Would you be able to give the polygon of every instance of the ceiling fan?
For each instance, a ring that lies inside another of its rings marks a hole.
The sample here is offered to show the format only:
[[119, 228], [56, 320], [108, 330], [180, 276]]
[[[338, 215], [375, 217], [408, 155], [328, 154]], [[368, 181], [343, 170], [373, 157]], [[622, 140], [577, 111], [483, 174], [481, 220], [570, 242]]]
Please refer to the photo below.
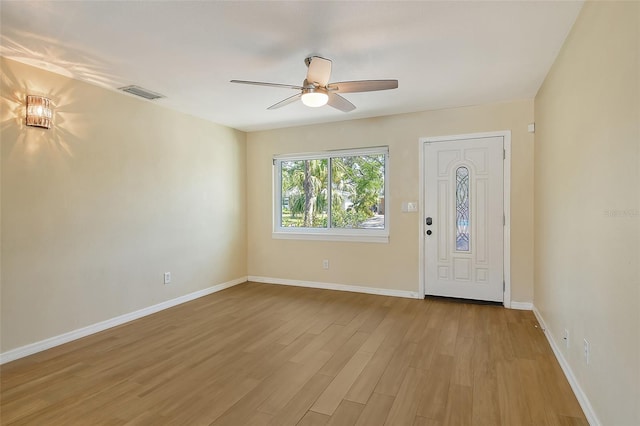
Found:
[[375, 91], [393, 89], [398, 87], [398, 80], [364, 80], [329, 83], [332, 61], [318, 56], [312, 56], [305, 59], [305, 63], [308, 68], [307, 74], [302, 86], [272, 83], [238, 80], [230, 80], [234, 83], [294, 89], [300, 92], [269, 107], [270, 111], [300, 100], [306, 105], [312, 107], [319, 107], [326, 104], [343, 112], [349, 112], [357, 107], [337, 93], [349, 93]]

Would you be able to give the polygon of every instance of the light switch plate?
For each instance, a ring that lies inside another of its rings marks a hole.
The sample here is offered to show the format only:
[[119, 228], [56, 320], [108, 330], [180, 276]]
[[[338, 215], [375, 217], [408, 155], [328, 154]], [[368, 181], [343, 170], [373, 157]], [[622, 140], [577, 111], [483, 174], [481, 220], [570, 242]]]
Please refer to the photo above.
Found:
[[413, 201], [414, 202], [403, 202], [402, 205], [402, 212], [417, 212], [418, 210], [418, 206], [417, 202]]

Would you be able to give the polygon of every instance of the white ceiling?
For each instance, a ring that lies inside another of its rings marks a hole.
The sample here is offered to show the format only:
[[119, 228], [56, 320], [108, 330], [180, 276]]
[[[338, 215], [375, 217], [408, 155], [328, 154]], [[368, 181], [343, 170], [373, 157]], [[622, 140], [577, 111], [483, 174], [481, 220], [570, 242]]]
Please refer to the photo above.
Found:
[[[516, 1], [334, 2], [314, 1], [282, 2], [268, 1], [254, 2], [158, 1], [2, 2], [0, 55], [109, 88], [135, 84], [167, 96], [153, 102], [221, 124], [246, 131], [522, 99], [533, 99], [582, 6], [582, 1]], [[300, 85], [306, 74], [305, 57], [314, 54], [334, 60], [331, 81], [367, 79], [399, 79], [398, 90], [343, 95], [358, 107], [354, 112], [344, 113], [328, 107], [308, 108], [298, 102], [270, 112], [265, 108], [296, 93], [292, 90], [231, 84], [230, 79], [252, 80]]]

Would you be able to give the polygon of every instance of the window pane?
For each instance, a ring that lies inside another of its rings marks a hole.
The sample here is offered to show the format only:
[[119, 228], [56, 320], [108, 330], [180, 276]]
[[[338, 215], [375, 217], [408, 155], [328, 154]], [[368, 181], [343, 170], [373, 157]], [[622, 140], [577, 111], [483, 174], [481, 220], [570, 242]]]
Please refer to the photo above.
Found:
[[384, 177], [385, 155], [381, 154], [370, 155], [340, 157], [331, 159], [332, 189], [331, 223], [333, 228], [352, 228], [385, 229], [385, 210]]
[[459, 167], [456, 171], [456, 250], [461, 251], [469, 251], [470, 247], [469, 218], [470, 220], [469, 199], [469, 170], [465, 167]]
[[281, 165], [281, 177], [282, 191], [280, 224], [283, 227], [327, 228], [327, 195], [328, 159], [323, 159], [311, 160], [283, 161]]

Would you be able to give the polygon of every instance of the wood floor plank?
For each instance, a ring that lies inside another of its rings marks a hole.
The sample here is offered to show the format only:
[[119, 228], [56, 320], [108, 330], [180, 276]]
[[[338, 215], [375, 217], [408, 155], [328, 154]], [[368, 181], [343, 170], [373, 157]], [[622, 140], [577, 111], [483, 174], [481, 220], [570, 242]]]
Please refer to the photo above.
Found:
[[139, 414], [125, 422], [122, 426], [153, 426], [161, 424], [168, 424], [170, 420], [156, 413], [147, 411]]
[[528, 405], [526, 401], [525, 393], [517, 391], [522, 388], [518, 375], [516, 360], [511, 360], [498, 362], [496, 366], [499, 406], [500, 406], [501, 424], [510, 426], [533, 425]]
[[331, 356], [330, 353], [318, 351], [316, 355], [304, 364], [298, 364], [294, 374], [286, 378], [286, 386], [281, 386], [277, 392], [273, 392], [256, 408], [260, 411], [274, 415], [278, 413], [300, 390], [313, 376], [321, 370]]
[[270, 423], [271, 426], [290, 426], [295, 425], [301, 420], [312, 405], [333, 379], [332, 377], [317, 373], [303, 387], [272, 419]]
[[452, 303], [448, 303], [450, 304], [444, 312], [444, 322], [440, 329], [440, 334], [438, 344], [438, 352], [447, 355], [455, 356], [455, 348], [459, 324], [460, 309], [461, 305]]
[[330, 416], [312, 411], [308, 411], [304, 416], [297, 424], [297, 426], [323, 426], [327, 424], [330, 418]]
[[445, 417], [444, 424], [450, 426], [468, 426], [472, 424], [472, 389], [470, 386], [466, 386], [455, 384], [450, 384], [445, 413]]
[[420, 341], [429, 319], [429, 311], [430, 305], [426, 303], [424, 306], [417, 310], [416, 315], [411, 324], [404, 338], [405, 341], [415, 342], [416, 343]]
[[[376, 352], [381, 345], [387, 340], [388, 336], [393, 335], [396, 328], [396, 319], [392, 315], [388, 314], [387, 316], [380, 324], [370, 335], [361, 348], [362, 351], [372, 353]], [[395, 347], [395, 345], [385, 345], [388, 347]]]
[[529, 324], [521, 322], [510, 322], [508, 326], [509, 337], [511, 341], [514, 352], [514, 357], [522, 359], [533, 359], [537, 354], [530, 335], [528, 331], [532, 326]]
[[[174, 402], [175, 392], [168, 391], [165, 397], [158, 403], [149, 405], [149, 409], [157, 411], [166, 418], [172, 418], [176, 419], [183, 418], [185, 413], [197, 413], [198, 417], [207, 423], [213, 422], [226, 412], [233, 409], [245, 398], [257, 389], [261, 382], [254, 379], [248, 378], [220, 388], [214, 387], [195, 391], [185, 392], [181, 398]], [[208, 398], [199, 398], [200, 395], [208, 395]], [[186, 420], [197, 420], [195, 419], [184, 419], [186, 423], [191, 423]], [[215, 400], [215, 405], [210, 402]]]
[[444, 421], [446, 405], [448, 397], [452, 371], [453, 367], [453, 357], [448, 355], [438, 354], [434, 357], [431, 369], [427, 371], [422, 384], [421, 383], [422, 395], [417, 410], [417, 415], [435, 420]]
[[331, 416], [334, 412], [350, 388], [371, 358], [373, 354], [366, 352], [357, 352], [338, 374], [312, 407], [311, 410]]
[[417, 344], [416, 351], [410, 363], [410, 366], [421, 370], [430, 370], [432, 359], [437, 350], [438, 346], [437, 346], [439, 335], [439, 330], [434, 328], [427, 327], [423, 329], [422, 334]]
[[532, 312], [529, 321], [530, 327], [527, 328], [527, 331], [532, 348], [535, 354], [539, 356], [548, 353], [549, 345], [543, 330], [538, 323]]
[[[261, 380], [269, 376], [293, 356], [297, 354], [313, 340], [316, 336], [305, 333], [289, 345], [283, 346], [277, 343], [271, 344], [274, 346], [263, 349], [264, 351], [252, 353], [259, 358], [248, 357], [250, 363], [245, 365], [244, 369], [248, 371], [249, 376], [256, 379]], [[235, 376], [237, 369], [243, 368], [239, 366], [232, 371]], [[225, 369], [228, 365], [233, 363], [220, 365]], [[239, 358], [244, 358], [246, 354], [240, 354]]]
[[473, 367], [472, 363], [474, 340], [472, 337], [462, 337], [460, 335], [456, 341], [452, 379], [452, 383], [454, 384], [466, 386], [472, 386], [473, 382]]
[[545, 398], [546, 389], [540, 384], [537, 376], [535, 361], [528, 359], [516, 359], [517, 374], [523, 387], [527, 389], [525, 397], [532, 421], [533, 425], [547, 425], [547, 417], [546, 413], [547, 409]]
[[549, 353], [543, 356], [538, 356], [536, 364], [536, 370], [540, 383], [544, 383], [545, 391], [545, 402], [546, 406], [551, 408], [552, 411], [562, 416], [577, 418], [583, 418], [584, 415], [576, 398], [572, 392], [569, 384], [563, 374], [559, 364], [549, 349]]
[[20, 400], [15, 400], [4, 405], [4, 413], [0, 413], [0, 420], [4, 423], [8, 424], [21, 418], [27, 417], [33, 414], [45, 409], [50, 406], [50, 403], [44, 400], [37, 398], [33, 398], [26, 401]]
[[345, 399], [362, 404], [366, 404], [373, 392], [378, 382], [388, 365], [395, 351], [393, 347], [380, 348], [373, 356], [356, 380], [345, 397]]
[[408, 425], [413, 423], [415, 419], [419, 397], [422, 393], [420, 387], [424, 382], [425, 372], [421, 370], [417, 370], [413, 368], [409, 368], [406, 372], [401, 386], [388, 415], [385, 424], [392, 425]]
[[262, 412], [255, 412], [247, 421], [244, 426], [268, 426], [271, 421], [273, 416], [270, 415]]
[[564, 416], [550, 411], [547, 414], [547, 424], [555, 426], [589, 426], [588, 422], [585, 418], [579, 417]]
[[489, 374], [495, 376], [495, 362], [491, 358], [490, 338], [488, 334], [480, 333], [474, 337], [473, 345], [472, 366], [474, 377], [474, 384], [477, 376], [485, 377]]
[[[264, 380], [212, 423], [212, 425], [219, 426], [233, 426], [241, 424], [245, 422], [252, 411], [261, 409], [271, 414], [276, 414], [274, 407], [283, 406], [292, 398], [296, 388], [301, 388], [304, 384], [320, 367], [323, 362], [325, 362], [329, 355], [325, 353], [319, 353], [318, 361], [314, 365], [313, 360], [308, 360], [310, 368], [304, 369], [301, 364], [288, 362], [272, 375]], [[269, 397], [277, 396], [275, 400], [270, 400]]]
[[380, 298], [368, 319], [358, 327], [358, 331], [364, 332], [370, 334], [376, 330], [381, 322], [387, 317], [389, 311], [389, 307], [381, 306], [384, 299]]
[[474, 373], [472, 392], [472, 404], [471, 408], [472, 414], [472, 424], [475, 426], [502, 426], [501, 419], [497, 379], [494, 367], [490, 363], [484, 364], [482, 368], [478, 368]]
[[440, 426], [441, 424], [439, 421], [419, 416], [416, 416], [415, 420], [414, 421], [413, 426]]
[[588, 423], [533, 313], [435, 298], [419, 300], [254, 283], [249, 282], [0, 366], [0, 423], [10, 425], [156, 425], [160, 424], [284, 426], [318, 424], [374, 426], [385, 424], [443, 426], [447, 424], [469, 424], [485, 426], [548, 425], [584, 426]]
[[407, 342], [404, 345], [397, 347], [392, 358], [388, 364], [382, 376], [375, 387], [375, 392], [393, 396], [397, 395], [402, 383], [404, 377], [409, 367], [410, 362], [417, 348], [417, 344], [412, 342]]
[[504, 325], [490, 325], [489, 339], [490, 357], [493, 362], [512, 360], [515, 356], [513, 349], [512, 343], [509, 336], [508, 327], [505, 323]]
[[326, 426], [351, 426], [355, 424], [364, 408], [364, 404], [355, 403], [347, 400], [343, 400], [338, 407], [332, 416]]
[[291, 361], [297, 363], [304, 363], [309, 358], [313, 356], [315, 352], [322, 350], [326, 352], [330, 352], [322, 348], [339, 333], [344, 330], [344, 326], [332, 324], [332, 325], [328, 327], [321, 333], [311, 340], [312, 341], [296, 354], [290, 358]]
[[395, 398], [387, 395], [373, 393], [370, 398], [357, 421], [354, 425], [359, 426], [380, 426], [384, 425], [389, 412], [394, 402]]
[[473, 304], [464, 304], [460, 311], [458, 331], [458, 337], [467, 337], [472, 338], [481, 332], [480, 323], [478, 320], [478, 314], [480, 306]]
[[307, 331], [307, 333], [313, 334], [317, 335], [322, 333], [326, 328], [333, 324], [334, 320], [333, 316], [329, 313], [320, 313], [317, 314], [314, 322], [311, 327]]
[[355, 332], [347, 342], [346, 342], [339, 348], [322, 368], [320, 373], [332, 376], [336, 376], [353, 356], [361, 347], [365, 340], [369, 337], [369, 333]]

